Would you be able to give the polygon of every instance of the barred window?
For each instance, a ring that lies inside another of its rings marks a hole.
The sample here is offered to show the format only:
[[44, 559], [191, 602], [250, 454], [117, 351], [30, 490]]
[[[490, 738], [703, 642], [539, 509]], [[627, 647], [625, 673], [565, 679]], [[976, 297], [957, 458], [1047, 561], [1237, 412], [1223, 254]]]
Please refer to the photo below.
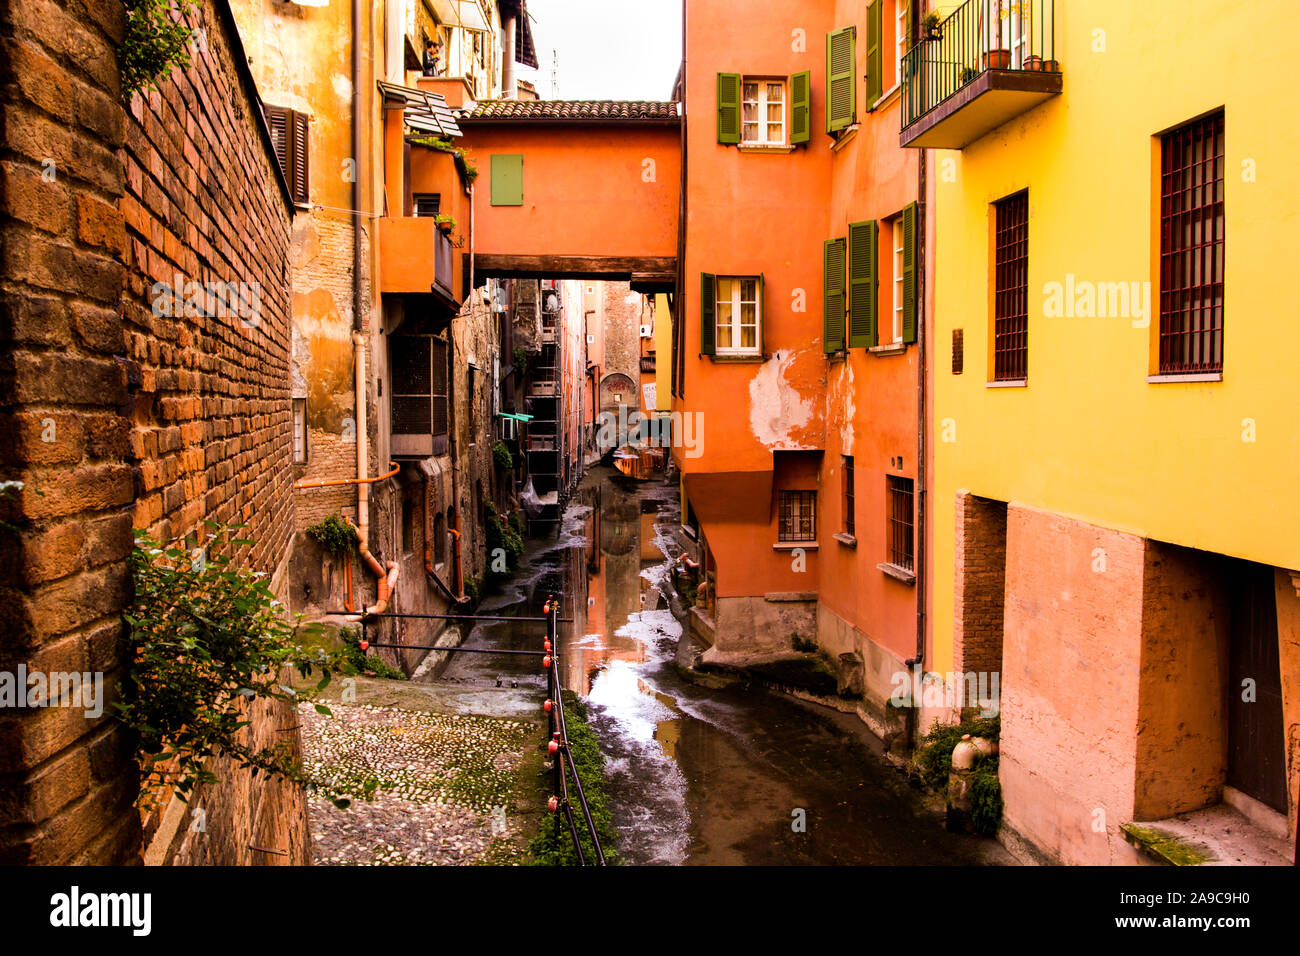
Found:
[[913, 531], [914, 497], [914, 482], [910, 478], [887, 476], [887, 504], [888, 510], [886, 534], [889, 563], [911, 572], [914, 568]]
[[1224, 271], [1224, 113], [1220, 111], [1164, 134], [1161, 149], [1161, 247], [1159, 371], [1163, 373], [1217, 372], [1223, 369]]
[[816, 542], [816, 491], [780, 491], [779, 496], [779, 530], [778, 537], [780, 542]]
[[994, 381], [1018, 381], [1027, 379], [1028, 349], [1028, 191], [1022, 191], [995, 204]]
[[846, 534], [851, 535], [855, 534], [855, 489], [854, 458], [850, 456], [843, 456], [843, 478], [844, 495], [843, 499], [844, 517], [844, 530]]

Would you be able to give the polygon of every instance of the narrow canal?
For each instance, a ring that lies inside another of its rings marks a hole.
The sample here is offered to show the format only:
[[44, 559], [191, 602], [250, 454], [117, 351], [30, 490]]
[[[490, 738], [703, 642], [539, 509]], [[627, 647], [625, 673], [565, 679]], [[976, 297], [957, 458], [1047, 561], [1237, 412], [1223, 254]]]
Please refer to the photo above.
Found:
[[[672, 666], [681, 629], [661, 589], [670, 565], [671, 533], [680, 519], [676, 488], [658, 479], [630, 487], [609, 468], [591, 472], [567, 508], [558, 538], [532, 542], [522, 567], [504, 593], [484, 599], [478, 613], [536, 615], [550, 593], [562, 595], [563, 616], [573, 619], [560, 636], [563, 685], [585, 696], [605, 757], [614, 821], [621, 834], [620, 855], [629, 864], [976, 864], [1005, 862], [1009, 858], [993, 840], [949, 834], [903, 777], [880, 756], [875, 740], [856, 719], [754, 687], [709, 689], [684, 680]], [[440, 680], [472, 686], [537, 686], [540, 699], [546, 683], [533, 660], [526, 657], [456, 654]], [[543, 638], [535, 625], [502, 623], [476, 626], [466, 645], [536, 650]], [[807, 822], [802, 833], [791, 824], [801, 817]]]

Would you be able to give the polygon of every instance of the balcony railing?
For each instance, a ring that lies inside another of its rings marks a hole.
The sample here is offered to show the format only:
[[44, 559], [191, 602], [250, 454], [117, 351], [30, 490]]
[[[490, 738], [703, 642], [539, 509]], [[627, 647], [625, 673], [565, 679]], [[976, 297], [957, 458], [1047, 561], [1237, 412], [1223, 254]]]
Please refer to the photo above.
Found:
[[[901, 65], [903, 82], [901, 118], [903, 146], [959, 148], [1061, 90], [1061, 69], [1056, 57], [1055, 30], [1056, 0], [968, 0], [943, 21], [932, 36], [924, 37], [906, 53]], [[954, 115], [988, 93], [994, 94], [963, 118]], [[944, 124], [951, 116], [959, 121]]]

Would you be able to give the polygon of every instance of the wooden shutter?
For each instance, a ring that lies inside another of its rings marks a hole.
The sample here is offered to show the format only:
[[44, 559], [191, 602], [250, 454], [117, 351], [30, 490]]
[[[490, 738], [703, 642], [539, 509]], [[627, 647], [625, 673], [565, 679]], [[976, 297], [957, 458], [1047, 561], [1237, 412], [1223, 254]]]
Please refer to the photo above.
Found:
[[715, 355], [716, 345], [716, 276], [712, 274], [701, 273], [701, 324], [700, 355]]
[[757, 298], [758, 310], [757, 344], [761, 355], [766, 359], [765, 334], [766, 325], [765, 292], [765, 273], [760, 273], [758, 280]]
[[432, 454], [433, 416], [433, 387], [432, 342], [430, 336], [407, 336], [389, 337], [389, 357], [392, 393], [390, 399], [390, 427], [391, 447], [393, 455], [422, 457]]
[[849, 27], [827, 34], [826, 74], [827, 78], [827, 132], [839, 131], [851, 125], [855, 117], [855, 95], [856, 91], [855, 70], [854, 27]]
[[717, 77], [717, 139], [719, 144], [730, 145], [739, 144], [741, 136], [741, 78], [739, 74], [719, 73]]
[[845, 240], [841, 238], [824, 241], [824, 351], [829, 354], [845, 348], [845, 285], [846, 259]]
[[849, 251], [848, 255], [849, 299], [848, 347], [872, 347], [878, 344], [878, 224], [874, 220], [849, 224]]
[[904, 343], [911, 344], [916, 342], [917, 338], [916, 228], [917, 204], [912, 203], [904, 209], [900, 221], [903, 232], [903, 283], [902, 338]]
[[289, 175], [289, 110], [283, 107], [265, 105], [264, 109], [271, 135], [273, 147], [281, 170], [287, 180]]
[[791, 144], [808, 143], [810, 139], [811, 117], [811, 73], [806, 71], [792, 75], [790, 84], [791, 120]]
[[490, 206], [523, 206], [523, 154], [495, 154], [490, 157], [491, 180], [490, 185]]
[[293, 135], [292, 164], [292, 175], [288, 178], [295, 203], [304, 204], [309, 203], [309, 157], [308, 118], [306, 114], [291, 111]]
[[882, 96], [883, 86], [884, 45], [883, 12], [883, 0], [876, 0], [867, 10], [866, 66], [867, 70], [867, 109]]

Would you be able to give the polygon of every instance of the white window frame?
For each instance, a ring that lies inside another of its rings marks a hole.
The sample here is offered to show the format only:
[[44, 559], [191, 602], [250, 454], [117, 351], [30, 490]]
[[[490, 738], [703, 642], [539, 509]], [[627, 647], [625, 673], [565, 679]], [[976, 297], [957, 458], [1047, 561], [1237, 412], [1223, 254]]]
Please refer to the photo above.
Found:
[[[788, 146], [789, 116], [789, 91], [787, 77], [778, 77], [742, 76], [741, 85], [741, 145], [761, 147], [766, 146]], [[768, 83], [781, 86], [781, 104], [780, 137], [777, 141], [768, 138], [769, 121], [768, 116]], [[746, 103], [755, 103], [759, 119], [755, 121], [759, 131], [759, 139], [747, 139], [744, 128], [748, 125], [744, 118], [745, 107]], [[757, 100], [748, 100], [745, 95], [745, 87], [750, 84], [757, 85]]]
[[909, 32], [908, 15], [910, 4], [904, 0], [894, 0], [896, 32], [895, 81], [895, 88], [901, 83], [901, 66], [908, 49]]
[[[720, 275], [715, 277], [715, 345], [714, 354], [720, 356], [757, 356], [762, 354], [762, 277], [757, 275], [746, 275], [726, 276]], [[743, 328], [740, 318], [743, 304], [749, 301], [742, 298], [743, 283], [746, 279], [755, 282], [755, 297], [753, 301], [755, 308], [755, 345], [751, 347], [735, 345], [725, 347], [721, 346], [722, 306], [724, 301], [729, 305], [731, 339], [733, 343], [741, 341]], [[725, 300], [721, 294], [723, 282], [731, 282], [732, 294]]]
[[902, 344], [902, 332], [904, 301], [903, 274], [904, 254], [904, 231], [902, 227], [902, 213], [890, 219], [891, 246], [893, 250], [892, 267], [893, 307], [891, 311], [892, 319], [892, 333], [891, 344]]

